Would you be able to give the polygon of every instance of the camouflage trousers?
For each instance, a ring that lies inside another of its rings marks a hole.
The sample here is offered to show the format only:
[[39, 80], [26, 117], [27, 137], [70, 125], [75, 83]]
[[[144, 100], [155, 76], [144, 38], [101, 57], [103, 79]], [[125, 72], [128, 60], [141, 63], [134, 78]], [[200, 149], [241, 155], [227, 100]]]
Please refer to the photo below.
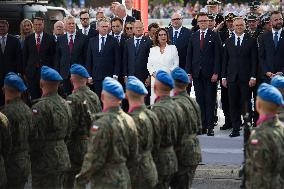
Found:
[[192, 165], [194, 166], [180, 167], [177, 173], [174, 176], [170, 183], [171, 189], [187, 189], [191, 188], [193, 179], [194, 177], [197, 166], [198, 165]]
[[61, 172], [46, 173], [42, 172], [36, 172], [32, 171], [32, 188], [35, 189], [61, 189], [63, 184], [63, 171]]

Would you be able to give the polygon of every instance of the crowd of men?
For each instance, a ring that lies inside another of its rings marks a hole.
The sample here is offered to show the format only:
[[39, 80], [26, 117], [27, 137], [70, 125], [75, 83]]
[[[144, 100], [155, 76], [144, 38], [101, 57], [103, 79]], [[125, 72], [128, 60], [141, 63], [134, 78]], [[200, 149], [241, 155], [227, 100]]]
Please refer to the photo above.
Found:
[[[225, 19], [218, 11], [218, 0], [208, 0], [208, 13], [200, 12], [194, 20], [192, 30], [182, 26], [182, 16], [176, 12], [171, 18], [171, 26], [167, 29], [169, 38], [178, 50], [179, 66], [170, 72], [160, 71], [155, 73], [154, 92], [157, 97], [154, 104], [147, 108], [150, 103], [149, 97], [151, 92], [149, 81], [151, 77], [147, 69], [148, 56], [159, 25], [155, 23], [148, 26], [148, 33], [144, 35], [144, 26], [140, 19], [140, 12], [132, 8], [132, 0], [126, 0], [126, 6], [116, 2], [112, 3], [113, 18], [106, 18], [103, 13], [99, 12], [95, 23], [91, 23], [88, 11], [81, 11], [80, 16], [82, 29], [77, 29], [74, 16], [67, 16], [63, 21], [55, 22], [53, 34], [44, 33], [44, 18], [35, 17], [32, 22], [26, 20], [29, 26], [22, 25], [23, 30], [27, 35], [20, 39], [8, 34], [9, 24], [6, 20], [0, 20], [0, 85], [4, 90], [0, 94], [1, 112], [0, 175], [0, 187], [15, 188], [23, 188], [31, 171], [33, 188], [63, 188], [84, 187], [90, 180], [93, 188], [163, 188], [190, 188], [196, 167], [201, 160], [201, 154], [197, 134], [206, 134], [214, 137], [217, 84], [221, 84], [222, 106], [225, 117], [225, 125], [219, 129], [224, 130], [233, 128], [230, 137], [239, 137], [243, 114], [249, 113], [253, 123], [257, 124], [258, 115], [255, 110], [260, 106], [251, 102], [257, 102], [257, 88], [263, 82], [267, 83], [283, 74], [284, 44], [283, 18], [280, 12], [274, 11], [263, 17], [261, 21], [254, 10], [244, 18], [231, 12], [226, 14]], [[261, 107], [261, 114], [272, 113], [265, 120], [274, 118], [275, 112], [283, 100], [281, 95], [271, 89], [270, 86], [264, 86], [264, 92], [259, 94], [261, 100], [273, 103]], [[189, 96], [192, 82], [195, 90], [196, 102]], [[250, 144], [257, 145], [259, 139], [252, 139]], [[252, 159], [257, 158], [252, 147]], [[127, 27], [133, 32], [123, 32]], [[277, 170], [283, 171], [282, 164]], [[279, 128], [279, 137], [283, 131]], [[267, 95], [276, 98], [271, 100]], [[279, 159], [283, 158], [280, 152]]]

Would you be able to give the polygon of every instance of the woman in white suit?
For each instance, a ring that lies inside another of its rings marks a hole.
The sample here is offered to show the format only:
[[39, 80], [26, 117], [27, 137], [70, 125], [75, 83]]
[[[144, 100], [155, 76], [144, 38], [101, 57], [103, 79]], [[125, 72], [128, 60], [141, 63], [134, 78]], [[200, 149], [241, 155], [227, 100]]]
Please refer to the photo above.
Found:
[[155, 95], [153, 91], [153, 85], [155, 80], [154, 79], [158, 70], [163, 70], [169, 73], [174, 69], [179, 66], [179, 60], [178, 53], [177, 49], [175, 45], [170, 45], [169, 35], [166, 29], [164, 28], [159, 28], [156, 33], [156, 35], [154, 41], [154, 47], [151, 48], [150, 51], [148, 59], [147, 68], [149, 72], [150, 75], [152, 76], [151, 81], [151, 102], [153, 102], [155, 98]]

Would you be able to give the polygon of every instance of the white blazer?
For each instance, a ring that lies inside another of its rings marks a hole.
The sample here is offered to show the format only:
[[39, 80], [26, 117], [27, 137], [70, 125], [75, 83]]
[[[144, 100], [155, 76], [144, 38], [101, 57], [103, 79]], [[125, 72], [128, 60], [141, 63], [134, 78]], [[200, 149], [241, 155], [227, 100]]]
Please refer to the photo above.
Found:
[[160, 51], [160, 47], [159, 46], [153, 47], [150, 50], [149, 56], [148, 59], [147, 68], [151, 76], [153, 73], [158, 71], [161, 70], [165, 71], [169, 73], [174, 69], [179, 66], [179, 58], [177, 49], [175, 45], [166, 45], [163, 55]]

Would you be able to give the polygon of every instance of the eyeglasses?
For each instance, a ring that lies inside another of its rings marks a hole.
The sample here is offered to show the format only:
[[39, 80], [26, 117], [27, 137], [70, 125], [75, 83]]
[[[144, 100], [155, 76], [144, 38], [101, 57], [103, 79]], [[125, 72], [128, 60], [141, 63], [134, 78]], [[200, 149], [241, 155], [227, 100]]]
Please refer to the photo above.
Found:
[[167, 34], [158, 34], [158, 36], [167, 36]]
[[173, 18], [172, 21], [182, 20], [182, 18]]
[[134, 28], [130, 27], [126, 27], [126, 30], [132, 30]]
[[80, 18], [80, 20], [84, 21], [85, 20], [89, 20], [89, 18]]
[[209, 22], [209, 20], [200, 20], [197, 22], [202, 23]]

